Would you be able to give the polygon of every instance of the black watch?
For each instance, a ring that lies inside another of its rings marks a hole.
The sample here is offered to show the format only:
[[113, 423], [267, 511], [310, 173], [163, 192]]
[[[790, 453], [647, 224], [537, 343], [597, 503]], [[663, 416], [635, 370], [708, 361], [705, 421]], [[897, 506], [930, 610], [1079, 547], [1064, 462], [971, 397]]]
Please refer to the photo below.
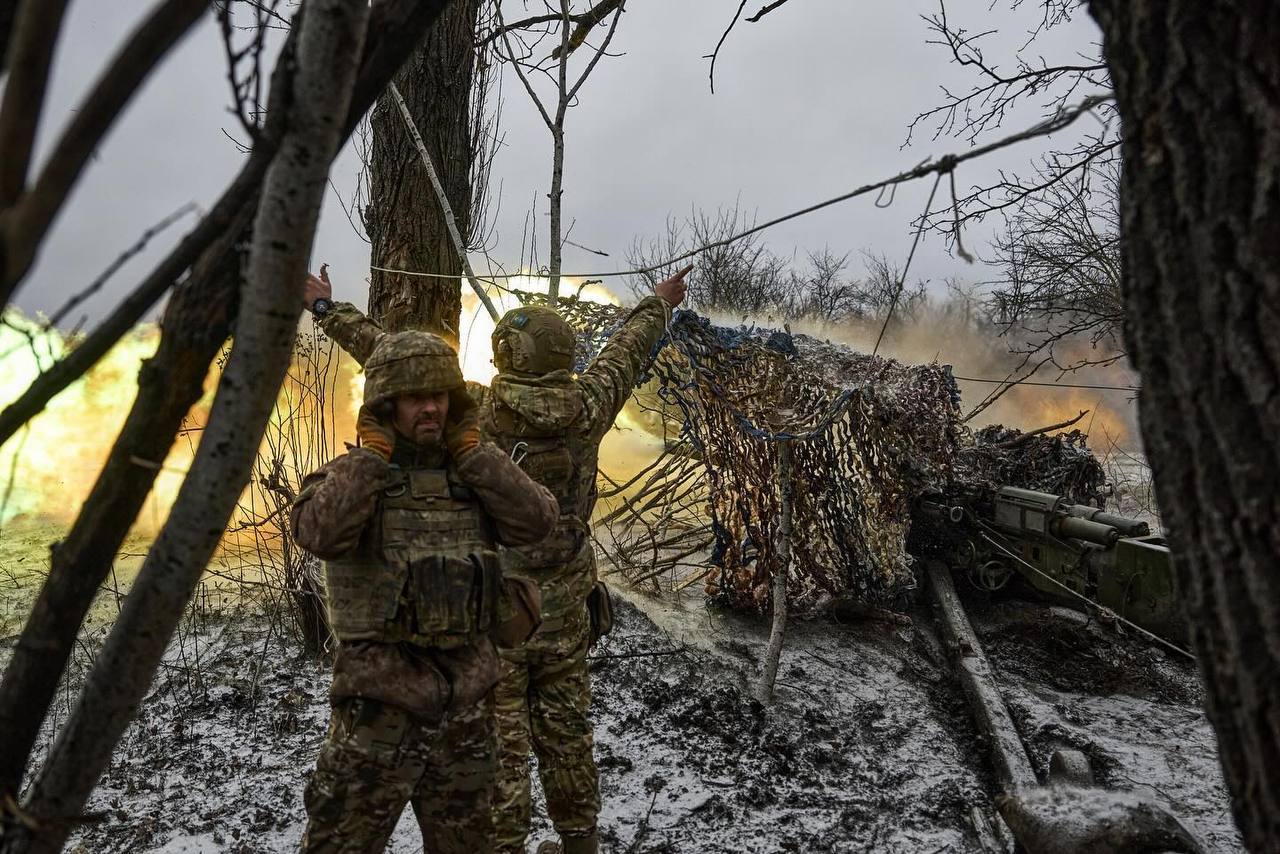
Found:
[[322, 316], [329, 312], [333, 306], [332, 300], [322, 297], [318, 297], [311, 305], [310, 309], [312, 313], [318, 317]]

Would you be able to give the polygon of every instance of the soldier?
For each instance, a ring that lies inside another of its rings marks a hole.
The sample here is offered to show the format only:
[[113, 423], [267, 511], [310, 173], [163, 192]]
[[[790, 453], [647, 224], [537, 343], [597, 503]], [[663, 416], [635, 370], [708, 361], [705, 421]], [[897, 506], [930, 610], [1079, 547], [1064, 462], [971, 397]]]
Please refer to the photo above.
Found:
[[[481, 404], [481, 425], [486, 437], [521, 461], [522, 468], [556, 495], [562, 515], [553, 535], [536, 547], [519, 549], [507, 566], [539, 582], [543, 621], [533, 638], [521, 648], [503, 651], [504, 673], [496, 692], [501, 768], [497, 786], [497, 851], [523, 853], [531, 812], [527, 757], [532, 743], [551, 819], [563, 843], [544, 843], [538, 853], [585, 854], [598, 851], [596, 821], [600, 806], [598, 775], [592, 754], [593, 736], [589, 720], [590, 690], [585, 654], [609, 616], [607, 594], [597, 582], [595, 559], [588, 528], [596, 498], [596, 470], [599, 445], [625, 403], [676, 307], [685, 299], [687, 267], [655, 287], [655, 294], [641, 301], [584, 374], [573, 376], [574, 335], [566, 322], [549, 307], [525, 307], [506, 312], [493, 333], [494, 362], [499, 373]], [[321, 277], [308, 277], [307, 298], [323, 329], [358, 360], [380, 330], [350, 304], [330, 304], [331, 289], [323, 267]]]
[[521, 642], [536, 625], [536, 597], [515, 598], [503, 579], [496, 546], [524, 546], [543, 540], [554, 528], [559, 513], [553, 496], [512, 463], [508, 454], [480, 440], [476, 407], [465, 391], [455, 351], [435, 334], [413, 331], [382, 336], [368, 355], [363, 405], [356, 426], [361, 444], [307, 476], [291, 511], [292, 530], [299, 544], [324, 560], [330, 625], [339, 643], [330, 692], [332, 720], [304, 798], [309, 817], [302, 850], [353, 854], [383, 850], [406, 803], [412, 803], [427, 851], [478, 854], [494, 850], [492, 800], [496, 766], [492, 689], [502, 670], [492, 637]]

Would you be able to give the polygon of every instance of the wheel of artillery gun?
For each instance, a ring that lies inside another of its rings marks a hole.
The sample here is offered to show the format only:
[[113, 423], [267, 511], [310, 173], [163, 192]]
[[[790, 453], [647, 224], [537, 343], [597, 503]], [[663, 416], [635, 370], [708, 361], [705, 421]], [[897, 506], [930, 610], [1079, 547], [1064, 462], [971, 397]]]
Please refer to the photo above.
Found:
[[1002, 561], [991, 560], [981, 563], [974, 563], [969, 566], [969, 580], [977, 589], [987, 592], [993, 592], [1001, 589], [1008, 581], [1013, 572]]
[[1064, 748], [1056, 751], [1050, 757], [1048, 780], [1049, 784], [1063, 784], [1084, 787], [1091, 787], [1094, 783], [1094, 779], [1089, 761], [1086, 755], [1077, 750]]

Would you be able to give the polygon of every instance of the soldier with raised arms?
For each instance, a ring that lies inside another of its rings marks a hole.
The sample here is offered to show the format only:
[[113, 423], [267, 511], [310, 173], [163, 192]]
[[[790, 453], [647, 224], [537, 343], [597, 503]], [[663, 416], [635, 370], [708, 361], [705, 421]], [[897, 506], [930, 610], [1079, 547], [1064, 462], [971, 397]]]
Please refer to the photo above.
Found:
[[[561, 842], [544, 843], [539, 853], [590, 854], [599, 850], [596, 824], [600, 806], [598, 774], [592, 753], [593, 733], [587, 716], [591, 694], [585, 654], [609, 622], [607, 593], [599, 583], [588, 526], [596, 500], [596, 479], [599, 445], [632, 392], [675, 308], [685, 299], [687, 267], [655, 287], [655, 294], [642, 300], [588, 368], [576, 376], [573, 369], [575, 335], [565, 320], [551, 308], [528, 306], [507, 311], [491, 336], [498, 375], [480, 401], [480, 423], [484, 436], [521, 463], [521, 467], [556, 496], [561, 513], [551, 537], [536, 545], [511, 550], [504, 556], [506, 569], [538, 582], [543, 622], [527, 645], [503, 651], [504, 673], [495, 693], [501, 763], [496, 799], [497, 849], [501, 852], [523, 852], [531, 817], [528, 752], [535, 751], [549, 815]], [[321, 276], [308, 277], [305, 299], [325, 332], [362, 363], [381, 334], [380, 328], [350, 304], [331, 302], [331, 286], [322, 267]]]
[[405, 805], [411, 803], [421, 828], [425, 850], [434, 854], [483, 854], [494, 849], [493, 794], [497, 767], [492, 690], [503, 668], [494, 643], [522, 643], [537, 623], [537, 587], [504, 579], [497, 553], [498, 546], [528, 546], [544, 540], [559, 524], [555, 498], [514, 464], [508, 453], [480, 440], [477, 409], [465, 390], [455, 351], [442, 339], [425, 332], [411, 331], [381, 336], [367, 357], [364, 400], [356, 426], [360, 444], [307, 477], [290, 512], [297, 543], [324, 560], [328, 615], [338, 645], [331, 688], [332, 720], [304, 798], [309, 817], [303, 851], [364, 854], [383, 850]]

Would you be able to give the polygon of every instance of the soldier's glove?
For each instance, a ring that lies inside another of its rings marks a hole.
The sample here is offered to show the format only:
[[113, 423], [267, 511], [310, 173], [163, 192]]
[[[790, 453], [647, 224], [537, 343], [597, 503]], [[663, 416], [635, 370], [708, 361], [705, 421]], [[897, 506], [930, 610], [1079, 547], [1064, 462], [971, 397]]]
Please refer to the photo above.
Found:
[[393, 451], [395, 440], [393, 428], [385, 424], [366, 406], [362, 406], [359, 411], [356, 427], [361, 446], [377, 454], [389, 462]]
[[455, 461], [479, 446], [481, 440], [479, 426], [479, 409], [463, 386], [450, 391], [449, 413], [444, 432], [444, 441], [449, 454]]

